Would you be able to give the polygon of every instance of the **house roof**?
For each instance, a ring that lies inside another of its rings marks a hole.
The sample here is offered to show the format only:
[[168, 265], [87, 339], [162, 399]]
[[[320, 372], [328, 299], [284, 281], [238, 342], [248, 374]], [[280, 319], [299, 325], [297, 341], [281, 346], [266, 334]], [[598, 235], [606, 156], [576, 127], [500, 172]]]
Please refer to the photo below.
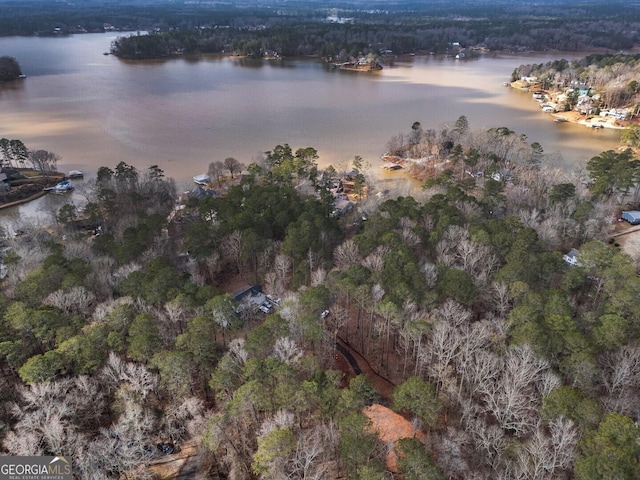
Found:
[[577, 258], [579, 255], [579, 251], [574, 248], [573, 248], [565, 255], [568, 257]]
[[218, 192], [216, 190], [210, 189], [205, 189], [200, 186], [198, 186], [188, 193], [189, 197], [193, 198], [200, 199], [207, 196], [218, 196]]
[[572, 248], [569, 252], [564, 255], [563, 256], [563, 260], [571, 266], [579, 265], [578, 264], [579, 251], [574, 248]]
[[632, 210], [628, 211], [623, 211], [622, 214], [623, 216], [636, 220], [640, 220], [640, 211], [636, 210]]
[[236, 301], [240, 302], [246, 297], [252, 295], [257, 295], [262, 293], [262, 288], [258, 285], [254, 285], [250, 286], [246, 286], [232, 293], [231, 295]]

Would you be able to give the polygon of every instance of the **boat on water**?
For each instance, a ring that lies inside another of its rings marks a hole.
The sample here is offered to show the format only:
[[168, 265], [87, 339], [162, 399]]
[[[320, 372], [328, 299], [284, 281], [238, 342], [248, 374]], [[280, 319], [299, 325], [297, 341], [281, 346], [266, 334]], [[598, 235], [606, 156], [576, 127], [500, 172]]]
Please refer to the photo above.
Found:
[[209, 184], [210, 183], [210, 179], [209, 175], [205, 174], [201, 174], [194, 177], [193, 176], [194, 183], [205, 186]]
[[83, 178], [84, 175], [82, 171], [78, 170], [72, 170], [68, 172], [67, 177], [67, 178], [72, 179], [76, 179]]
[[62, 194], [62, 193], [66, 193], [70, 192], [74, 190], [74, 188], [68, 180], [63, 180], [57, 184], [52, 187], [45, 188], [45, 191]]
[[401, 169], [404, 167], [401, 165], [396, 163], [390, 162], [385, 162], [382, 166], [382, 168], [388, 171], [392, 171]]

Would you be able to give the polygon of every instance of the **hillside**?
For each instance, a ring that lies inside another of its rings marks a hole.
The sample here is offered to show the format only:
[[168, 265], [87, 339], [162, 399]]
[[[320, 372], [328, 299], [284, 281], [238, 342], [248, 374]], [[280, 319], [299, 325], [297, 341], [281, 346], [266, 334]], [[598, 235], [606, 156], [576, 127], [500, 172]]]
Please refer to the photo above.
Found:
[[[315, 149], [277, 145], [239, 176], [219, 179], [176, 200], [175, 186], [156, 165], [143, 173], [122, 162], [112, 168], [102, 166], [82, 213], [65, 206], [57, 226], [3, 239], [6, 273], [0, 298], [0, 438], [3, 455], [66, 454], [79, 478], [144, 478], [153, 471], [223, 479], [312, 478], [343, 479], [437, 478], [598, 478], [603, 467], [616, 479], [634, 479], [638, 470], [640, 385], [635, 366], [640, 362], [640, 323], [633, 300], [640, 295], [637, 259], [624, 254], [610, 237], [619, 209], [640, 206], [640, 162], [629, 152], [603, 152], [587, 163], [588, 179], [545, 168], [543, 150], [506, 128], [474, 132], [463, 117], [441, 130], [411, 126], [412, 148], [429, 150], [441, 159], [443, 168], [410, 197], [390, 190], [381, 194], [358, 156], [351, 171], [317, 170]], [[345, 182], [353, 182], [349, 208], [337, 209]], [[93, 219], [101, 228], [86, 232], [74, 220], [74, 214]], [[562, 256], [572, 248], [578, 252], [573, 267]], [[408, 439], [413, 428], [423, 433]], [[381, 433], [391, 420], [392, 432]]]

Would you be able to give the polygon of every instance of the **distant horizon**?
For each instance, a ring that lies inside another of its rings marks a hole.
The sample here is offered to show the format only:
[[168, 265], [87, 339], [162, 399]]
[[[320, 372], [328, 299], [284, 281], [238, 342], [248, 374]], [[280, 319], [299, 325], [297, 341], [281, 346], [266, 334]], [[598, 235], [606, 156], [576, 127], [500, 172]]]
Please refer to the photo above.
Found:
[[[90, 5], [123, 6], [129, 5], [133, 6], [146, 5], [172, 5], [178, 7], [185, 5], [207, 5], [211, 7], [240, 6], [245, 9], [256, 7], [300, 8], [300, 7], [345, 9], [351, 7], [365, 8], [374, 7], [384, 10], [389, 10], [400, 6], [405, 8], [409, 6], [416, 10], [427, 10], [436, 6], [446, 6], [449, 10], [464, 9], [469, 6], [483, 6], [528, 5], [535, 8], [541, 5], [553, 5], [566, 6], [571, 4], [584, 5], [581, 0], [538, 0], [535, 5], [525, 0], [462, 0], [453, 4], [447, 0], [432, 0], [427, 3], [417, 0], [279, 0], [233, 0], [202, 2], [187, 0], [181, 3], [177, 3], [171, 0], [86, 0], [73, 5], [78, 8]], [[52, 0], [0, 0], [0, 4], [48, 4], [62, 8], [71, 6]], [[628, 4], [622, 1], [593, 1], [589, 5], [597, 5]]]

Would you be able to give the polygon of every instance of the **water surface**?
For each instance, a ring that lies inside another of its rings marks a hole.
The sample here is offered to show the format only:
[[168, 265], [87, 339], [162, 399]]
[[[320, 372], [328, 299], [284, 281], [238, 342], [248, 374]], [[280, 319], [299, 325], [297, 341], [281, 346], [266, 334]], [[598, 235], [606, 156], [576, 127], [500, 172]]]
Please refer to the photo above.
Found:
[[23, 139], [29, 149], [47, 149], [62, 156], [61, 170], [80, 169], [92, 174], [101, 165], [113, 167], [122, 160], [142, 170], [155, 163], [179, 182], [188, 184], [193, 176], [206, 171], [209, 162], [232, 156], [246, 164], [278, 144], [288, 143], [294, 148], [313, 146], [319, 151], [321, 165], [346, 166], [356, 154], [376, 166], [388, 140], [395, 134], [408, 132], [416, 120], [426, 128], [439, 128], [465, 114], [473, 130], [504, 126], [541, 144], [546, 152], [561, 156], [560, 164], [567, 169], [583, 166], [589, 158], [618, 144], [619, 131], [588, 129], [584, 126], [554, 123], [526, 93], [502, 86], [515, 67], [523, 63], [539, 63], [560, 57], [577, 58], [582, 55], [499, 55], [464, 61], [433, 56], [408, 58], [375, 74], [331, 70], [317, 60], [254, 61], [222, 56], [204, 56], [197, 59], [180, 58], [163, 61], [127, 62], [107, 54], [114, 33], [66, 36], [58, 38], [22, 37], [0, 38], [0, 54], [17, 58], [27, 79], [0, 86], [0, 137]]

